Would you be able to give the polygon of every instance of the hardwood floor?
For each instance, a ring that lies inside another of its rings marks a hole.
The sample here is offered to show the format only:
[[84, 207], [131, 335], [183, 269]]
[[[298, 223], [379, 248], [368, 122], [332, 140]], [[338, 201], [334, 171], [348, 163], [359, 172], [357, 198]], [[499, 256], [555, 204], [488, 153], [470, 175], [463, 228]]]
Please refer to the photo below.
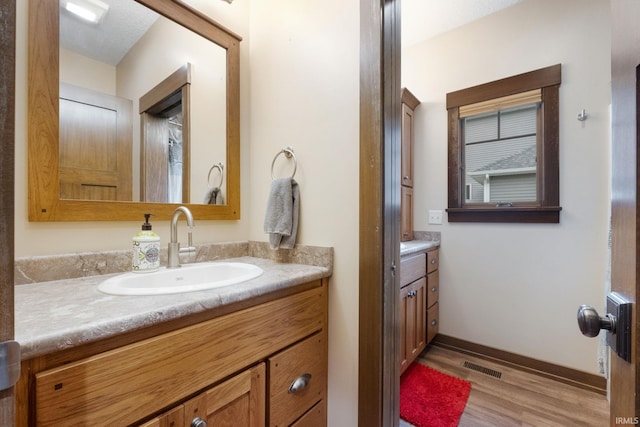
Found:
[[[536, 375], [439, 347], [430, 345], [416, 361], [422, 363], [447, 374], [470, 381], [473, 386], [463, 414], [459, 423], [459, 427], [557, 426], [561, 427], [580, 426], [602, 427], [609, 425], [609, 404], [605, 396]], [[464, 366], [466, 362], [476, 365], [474, 370]], [[411, 425], [401, 420], [400, 427], [411, 427]]]

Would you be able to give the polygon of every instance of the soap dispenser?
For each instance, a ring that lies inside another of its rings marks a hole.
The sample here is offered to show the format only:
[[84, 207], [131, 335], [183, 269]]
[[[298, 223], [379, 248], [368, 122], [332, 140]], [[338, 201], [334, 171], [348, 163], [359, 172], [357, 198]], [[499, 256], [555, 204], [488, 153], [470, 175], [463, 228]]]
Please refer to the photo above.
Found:
[[159, 259], [160, 243], [160, 238], [156, 233], [152, 231], [152, 226], [149, 222], [149, 218], [152, 214], [144, 214], [145, 222], [142, 226], [140, 231], [133, 238], [132, 271], [142, 273], [156, 271], [160, 265]]

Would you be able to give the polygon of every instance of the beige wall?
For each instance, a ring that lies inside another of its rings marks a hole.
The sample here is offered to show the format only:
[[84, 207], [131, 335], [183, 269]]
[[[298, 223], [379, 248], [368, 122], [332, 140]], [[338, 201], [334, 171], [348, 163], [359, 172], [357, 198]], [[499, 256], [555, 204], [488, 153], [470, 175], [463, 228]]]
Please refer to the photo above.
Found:
[[292, 146], [298, 159], [296, 178], [301, 190], [300, 241], [308, 244], [335, 247], [334, 274], [330, 284], [329, 299], [329, 426], [357, 426], [358, 293], [359, 69], [359, 3], [329, 0], [267, 2], [260, 0], [251, 2], [251, 132], [250, 181], [252, 211], [249, 234], [252, 239], [263, 240], [262, 221], [269, 188], [271, 162], [275, 154], [285, 146]]
[[92, 59], [68, 50], [60, 48], [60, 81], [83, 87], [110, 95], [116, 95], [116, 71], [115, 67]]
[[[610, 33], [608, 1], [603, 0], [527, 0], [494, 15], [403, 51], [402, 81], [422, 102], [416, 112], [415, 229], [442, 231], [440, 274], [440, 331], [447, 335], [591, 373], [598, 373], [597, 358], [598, 340], [583, 338], [577, 327], [576, 314], [579, 304], [590, 304], [601, 310], [604, 304], [609, 194], [609, 172]], [[447, 208], [447, 135], [445, 93], [558, 63], [563, 63], [560, 96], [560, 192], [562, 209], [560, 225], [546, 225], [447, 223], [445, 214], [443, 225], [427, 225], [427, 210]], [[590, 118], [582, 123], [575, 118], [584, 107]]]
[[[298, 242], [309, 245], [330, 246], [335, 248], [334, 274], [330, 282], [329, 359], [329, 426], [357, 426], [358, 294], [358, 243], [359, 3], [328, 0], [270, 2], [237, 0], [231, 5], [221, 1], [189, 0], [189, 4], [211, 16], [243, 37], [241, 45], [241, 105], [242, 219], [238, 221], [195, 221], [194, 242], [245, 240], [267, 240], [262, 228], [264, 210], [271, 180], [270, 169], [272, 159], [281, 148], [292, 145], [298, 159], [296, 178], [301, 189], [301, 209]], [[27, 32], [27, 2], [18, 2], [16, 116], [16, 197], [15, 251], [17, 257], [72, 252], [130, 248], [130, 240], [143, 222], [85, 223], [28, 223], [27, 218], [26, 36]], [[169, 235], [168, 221], [154, 222], [154, 229], [166, 242]]]

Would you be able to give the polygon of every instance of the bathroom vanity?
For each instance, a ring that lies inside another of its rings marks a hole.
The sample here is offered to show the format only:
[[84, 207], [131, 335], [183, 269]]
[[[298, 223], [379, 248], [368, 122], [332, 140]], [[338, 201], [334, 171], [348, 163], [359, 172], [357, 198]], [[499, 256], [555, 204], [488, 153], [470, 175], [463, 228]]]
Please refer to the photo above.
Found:
[[439, 278], [438, 268], [439, 258], [439, 245], [434, 242], [412, 241], [403, 243], [401, 255], [399, 294], [401, 327], [400, 364], [401, 374], [414, 361], [438, 332], [438, 312]]
[[264, 270], [263, 276], [225, 289], [156, 296], [116, 296], [99, 293], [97, 286], [104, 277], [98, 276], [16, 286], [17, 338], [23, 349], [22, 374], [16, 389], [18, 426], [103, 425], [185, 426], [214, 425], [231, 420], [238, 426], [326, 426], [327, 360], [327, 290], [330, 269], [310, 265], [286, 264], [244, 256], [241, 261], [254, 263]]

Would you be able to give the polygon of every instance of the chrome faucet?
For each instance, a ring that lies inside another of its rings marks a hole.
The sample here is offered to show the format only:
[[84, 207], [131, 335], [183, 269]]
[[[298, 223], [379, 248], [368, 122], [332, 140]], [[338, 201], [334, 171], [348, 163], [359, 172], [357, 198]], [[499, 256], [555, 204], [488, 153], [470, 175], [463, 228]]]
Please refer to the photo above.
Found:
[[[180, 267], [180, 253], [185, 252], [192, 253], [190, 252], [195, 252], [192, 241], [192, 230], [194, 226], [194, 223], [192, 214], [188, 208], [184, 206], [179, 206], [174, 212], [171, 222], [171, 240], [168, 246], [168, 261], [167, 268], [175, 268]], [[177, 224], [181, 213], [185, 215], [189, 229], [188, 234], [188, 248], [180, 248], [180, 244], [178, 240]]]

